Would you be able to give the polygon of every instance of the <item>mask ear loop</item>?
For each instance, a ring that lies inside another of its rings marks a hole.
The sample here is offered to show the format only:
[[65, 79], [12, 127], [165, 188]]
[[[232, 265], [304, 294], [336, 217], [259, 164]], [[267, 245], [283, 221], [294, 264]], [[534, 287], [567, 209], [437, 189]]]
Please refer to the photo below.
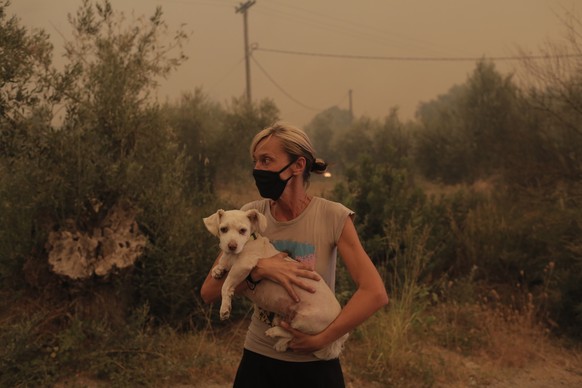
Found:
[[280, 174], [288, 168], [294, 163], [296, 162], [298, 158], [296, 158], [293, 160], [288, 164], [276, 173]]

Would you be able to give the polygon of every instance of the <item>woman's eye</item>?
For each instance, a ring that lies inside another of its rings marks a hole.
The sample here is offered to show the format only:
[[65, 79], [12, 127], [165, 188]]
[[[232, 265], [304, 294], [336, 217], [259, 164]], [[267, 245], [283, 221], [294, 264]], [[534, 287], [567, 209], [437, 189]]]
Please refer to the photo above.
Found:
[[257, 166], [262, 167], [263, 167], [269, 164], [271, 160], [269, 159], [271, 158], [260, 158], [259, 160], [255, 160], [252, 162], [254, 167], [256, 168]]

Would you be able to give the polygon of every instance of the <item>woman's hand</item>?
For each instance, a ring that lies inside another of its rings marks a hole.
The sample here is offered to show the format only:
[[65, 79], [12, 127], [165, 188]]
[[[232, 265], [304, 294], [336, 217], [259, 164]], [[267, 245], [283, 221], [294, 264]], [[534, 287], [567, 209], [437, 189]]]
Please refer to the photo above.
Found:
[[280, 326], [287, 331], [291, 333], [293, 337], [289, 343], [288, 348], [295, 352], [303, 354], [308, 354], [313, 353], [325, 347], [327, 344], [323, 342], [323, 340], [320, 334], [312, 335], [307, 334], [300, 331], [292, 328], [289, 323], [285, 321], [281, 321]]
[[322, 278], [308, 266], [298, 261], [287, 259], [287, 253], [281, 252], [271, 257], [262, 259], [258, 261], [257, 265], [252, 272], [252, 278], [256, 281], [266, 278], [278, 283], [285, 289], [294, 301], [299, 302], [300, 300], [294, 288], [295, 285], [309, 292], [314, 293], [316, 290], [301, 278], [311, 279], [319, 281]]

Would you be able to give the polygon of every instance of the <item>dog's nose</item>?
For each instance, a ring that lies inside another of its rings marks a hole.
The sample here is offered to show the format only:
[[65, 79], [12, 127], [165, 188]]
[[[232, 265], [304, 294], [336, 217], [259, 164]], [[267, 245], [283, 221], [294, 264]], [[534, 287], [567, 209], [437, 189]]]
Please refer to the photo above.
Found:
[[231, 242], [227, 244], [229, 245], [228, 246], [229, 250], [234, 251], [237, 249], [237, 243], [235, 242]]

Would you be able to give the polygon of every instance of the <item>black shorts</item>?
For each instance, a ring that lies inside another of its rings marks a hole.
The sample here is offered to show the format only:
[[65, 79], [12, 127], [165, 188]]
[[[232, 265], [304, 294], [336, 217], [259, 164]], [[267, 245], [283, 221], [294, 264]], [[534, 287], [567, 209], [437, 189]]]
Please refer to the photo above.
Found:
[[245, 349], [232, 387], [236, 388], [340, 388], [344, 388], [345, 386], [343, 375], [339, 359], [305, 362], [290, 362], [273, 359]]

